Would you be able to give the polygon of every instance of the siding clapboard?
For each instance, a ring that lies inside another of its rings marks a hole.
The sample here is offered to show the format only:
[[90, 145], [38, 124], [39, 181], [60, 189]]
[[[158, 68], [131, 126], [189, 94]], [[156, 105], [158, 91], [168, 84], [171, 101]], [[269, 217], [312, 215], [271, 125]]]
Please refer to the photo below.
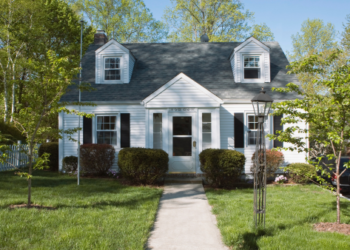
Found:
[[217, 101], [213, 99], [206, 94], [199, 90], [191, 84], [186, 82], [186, 81], [181, 79], [172, 85], [154, 98], [149, 102], [147, 103], [147, 107], [176, 107], [181, 105], [181, 107], [185, 106], [190, 107], [209, 107], [218, 105]]
[[[104, 114], [102, 113], [111, 114], [130, 113], [130, 147], [145, 147], [145, 108], [140, 105], [97, 105], [99, 106], [92, 107], [86, 106], [81, 108], [82, 112], [98, 114]], [[68, 135], [63, 135], [63, 139], [59, 141], [64, 145], [60, 149], [60, 159], [59, 166], [62, 170], [62, 160], [64, 157], [72, 155], [77, 156], [77, 142], [70, 141]], [[78, 127], [78, 117], [75, 115], [59, 114], [63, 117], [62, 128], [64, 130]], [[118, 154], [121, 149], [120, 146], [120, 141], [118, 141], [118, 145], [115, 147], [116, 153], [115, 163], [112, 168], [117, 169]], [[80, 137], [81, 143], [83, 140], [83, 133], [84, 132], [80, 131]], [[76, 140], [78, 139], [77, 133], [71, 136], [71, 137]], [[67, 106], [68, 109], [77, 109], [77, 107]], [[83, 125], [82, 118], [81, 119], [81, 126]], [[92, 136], [96, 136], [95, 132], [92, 132], [95, 134]], [[117, 123], [121, 121], [118, 119]]]

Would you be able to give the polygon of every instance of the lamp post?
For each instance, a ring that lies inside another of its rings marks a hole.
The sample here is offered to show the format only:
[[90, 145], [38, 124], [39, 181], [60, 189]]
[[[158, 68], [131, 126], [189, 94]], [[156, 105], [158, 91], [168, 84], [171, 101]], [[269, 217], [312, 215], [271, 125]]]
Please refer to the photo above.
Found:
[[259, 117], [258, 118], [258, 133], [256, 139], [256, 143], [254, 175], [254, 222], [256, 227], [263, 225], [265, 227], [266, 201], [266, 150], [264, 128], [264, 124], [265, 118], [269, 113], [271, 105], [273, 101], [271, 97], [267, 95], [263, 87], [259, 94], [254, 97], [251, 101], [254, 109], [255, 116]]
[[[79, 99], [78, 103], [79, 107], [78, 108], [80, 114], [80, 110], [81, 94], [80, 87], [82, 79], [82, 53], [83, 35], [83, 28], [84, 20], [82, 19], [79, 21], [81, 25], [80, 48], [80, 65], [79, 84]], [[80, 185], [80, 131], [79, 129], [78, 134], [78, 159], [77, 176], [77, 185]], [[78, 118], [78, 128], [80, 129], [81, 126], [80, 121], [81, 119], [79, 115]]]

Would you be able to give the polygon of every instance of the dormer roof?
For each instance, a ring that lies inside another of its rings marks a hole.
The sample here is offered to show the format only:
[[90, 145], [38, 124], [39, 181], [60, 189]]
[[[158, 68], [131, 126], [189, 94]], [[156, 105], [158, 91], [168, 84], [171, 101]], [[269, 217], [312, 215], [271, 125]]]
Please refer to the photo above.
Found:
[[[233, 50], [241, 45], [241, 42], [205, 43], [130, 43], [120, 44], [115, 41], [112, 43], [123, 47], [129, 51], [137, 58], [129, 84], [95, 84], [95, 52], [108, 46], [108, 43], [102, 46], [96, 45], [91, 45], [83, 58], [83, 82], [88, 82], [97, 91], [85, 92], [82, 93], [82, 101], [86, 101], [97, 102], [101, 101], [118, 102], [123, 102], [133, 101], [139, 103], [172, 79], [182, 72], [193, 80], [224, 101], [229, 100], [246, 100], [250, 101], [263, 87], [274, 100], [282, 100], [293, 99], [297, 96], [270, 91], [272, 87], [284, 87], [290, 82], [298, 83], [297, 76], [287, 74], [286, 66], [290, 64], [285, 55], [278, 42], [264, 42], [263, 45], [270, 49], [271, 82], [267, 83], [256, 83], [248, 84], [236, 83], [233, 77], [231, 65], [229, 57]], [[64, 95], [61, 100], [70, 102], [78, 100], [78, 89], [73, 89]], [[244, 42], [252, 41], [248, 39]]]

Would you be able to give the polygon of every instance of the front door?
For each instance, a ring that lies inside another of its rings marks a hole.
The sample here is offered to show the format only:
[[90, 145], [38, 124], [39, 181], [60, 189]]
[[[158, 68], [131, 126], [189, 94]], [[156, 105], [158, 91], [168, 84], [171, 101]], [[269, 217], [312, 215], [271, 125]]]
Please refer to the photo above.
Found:
[[196, 143], [196, 129], [195, 122], [196, 122], [194, 114], [182, 114], [170, 113], [169, 120], [169, 143], [169, 173], [195, 173], [195, 165]]

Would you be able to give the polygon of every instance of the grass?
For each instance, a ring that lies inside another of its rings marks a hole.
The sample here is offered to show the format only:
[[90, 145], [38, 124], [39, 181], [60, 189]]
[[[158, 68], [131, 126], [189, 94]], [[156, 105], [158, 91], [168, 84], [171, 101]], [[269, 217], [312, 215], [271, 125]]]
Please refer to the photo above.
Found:
[[109, 179], [81, 179], [81, 186], [76, 186], [76, 178], [43, 171], [34, 171], [32, 198], [33, 203], [45, 206], [55, 206], [56, 210], [18, 208], [9, 210], [9, 205], [25, 203], [27, 198], [27, 183], [26, 179], [15, 176], [12, 171], [0, 172], [0, 249], [127, 249], [143, 249], [154, 221], [162, 190], [157, 188], [123, 186], [118, 181]]
[[[304, 186], [278, 186], [268, 187], [267, 192], [266, 230], [255, 230], [253, 226], [253, 189], [230, 190], [219, 190], [209, 189], [205, 191], [210, 204], [213, 206], [213, 213], [217, 215], [218, 225], [226, 245], [230, 246], [234, 249], [315, 249], [319, 250], [324, 249], [350, 249], [350, 237], [339, 233], [321, 232], [317, 232], [313, 230], [313, 224], [319, 222], [336, 222], [336, 203], [335, 196], [325, 190], [313, 185], [308, 185]], [[341, 198], [341, 223], [350, 224], [350, 202]]]

